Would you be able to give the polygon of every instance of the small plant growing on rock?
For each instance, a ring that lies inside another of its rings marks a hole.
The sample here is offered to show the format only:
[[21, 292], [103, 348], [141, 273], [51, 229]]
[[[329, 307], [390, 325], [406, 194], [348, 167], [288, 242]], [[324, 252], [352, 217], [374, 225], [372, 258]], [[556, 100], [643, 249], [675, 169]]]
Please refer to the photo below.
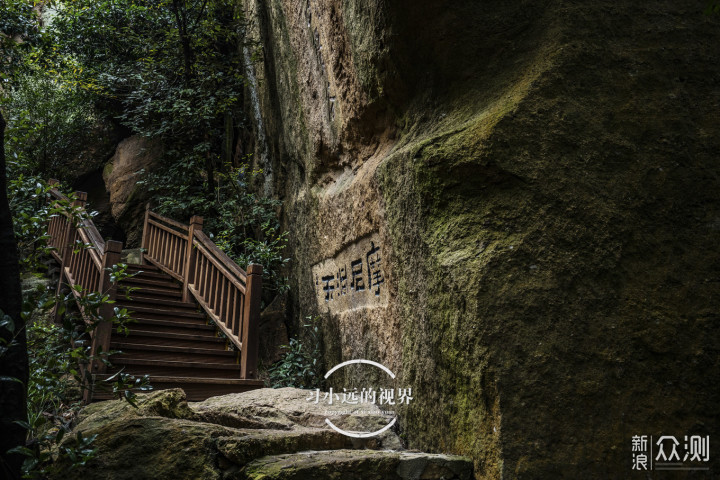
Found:
[[288, 345], [282, 345], [285, 353], [282, 359], [269, 369], [269, 375], [270, 383], [273, 388], [291, 387], [312, 389], [321, 387], [323, 381], [321, 338], [317, 317], [308, 316], [303, 326], [304, 339], [291, 338]]

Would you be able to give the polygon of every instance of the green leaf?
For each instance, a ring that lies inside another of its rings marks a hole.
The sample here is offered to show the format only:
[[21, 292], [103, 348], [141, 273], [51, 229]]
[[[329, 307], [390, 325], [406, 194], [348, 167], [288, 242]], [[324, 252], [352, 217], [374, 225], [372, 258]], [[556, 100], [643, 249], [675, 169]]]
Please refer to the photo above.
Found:
[[35, 452], [34, 452], [28, 448], [23, 446], [18, 446], [8, 450], [8, 453], [14, 453], [22, 455], [28, 457], [33, 457], [35, 456]]
[[0, 376], [0, 382], [16, 382], [22, 384], [24, 383], [19, 379], [15, 377], [7, 376]]

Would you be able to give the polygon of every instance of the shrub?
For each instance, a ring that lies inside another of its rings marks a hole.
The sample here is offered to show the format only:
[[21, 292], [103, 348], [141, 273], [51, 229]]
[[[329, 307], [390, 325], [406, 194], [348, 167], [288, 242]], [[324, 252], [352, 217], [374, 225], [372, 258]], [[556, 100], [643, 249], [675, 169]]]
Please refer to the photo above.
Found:
[[321, 388], [324, 381], [322, 363], [321, 337], [318, 326], [318, 320], [309, 315], [303, 325], [305, 339], [291, 338], [288, 345], [281, 346], [285, 351], [283, 358], [268, 370], [270, 383], [273, 388], [291, 387], [311, 389], [316, 388]]

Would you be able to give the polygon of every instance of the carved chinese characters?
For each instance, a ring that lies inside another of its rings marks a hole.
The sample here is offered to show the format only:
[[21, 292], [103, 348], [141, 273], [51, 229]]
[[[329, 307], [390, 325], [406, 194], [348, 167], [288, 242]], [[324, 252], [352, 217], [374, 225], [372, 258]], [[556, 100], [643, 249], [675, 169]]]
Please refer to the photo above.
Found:
[[319, 305], [324, 305], [332, 311], [338, 311], [365, 306], [387, 305], [387, 288], [383, 269], [384, 265], [384, 256], [380, 243], [374, 235], [360, 240], [352, 244], [341, 251], [334, 257], [320, 262], [313, 267], [314, 286]]

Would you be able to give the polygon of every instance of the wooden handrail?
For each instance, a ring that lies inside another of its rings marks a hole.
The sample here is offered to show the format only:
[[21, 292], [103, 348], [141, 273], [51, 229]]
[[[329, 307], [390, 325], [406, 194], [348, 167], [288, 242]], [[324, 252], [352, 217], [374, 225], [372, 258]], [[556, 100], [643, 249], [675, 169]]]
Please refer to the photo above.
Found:
[[145, 250], [145, 258], [173, 277], [182, 282], [184, 278], [188, 240], [189, 226], [180, 223], [152, 212], [147, 206], [141, 247]]
[[[79, 219], [67, 211], [51, 216], [48, 226], [49, 245], [54, 248], [50, 251], [61, 266], [57, 295], [61, 293], [63, 285], [68, 285], [76, 299], [82, 315], [88, 324], [92, 321], [84, 310], [80, 298], [91, 292], [104, 293], [111, 300], [115, 300], [115, 287], [110, 283], [107, 269], [119, 263], [122, 249], [122, 242], [110, 241], [105, 242], [92, 221], [83, 213], [87, 197], [86, 192], [75, 192], [74, 199], [69, 207], [79, 210]], [[113, 325], [108, 321], [104, 321], [90, 331], [91, 341], [91, 352], [95, 354], [100, 351], [108, 351], [110, 347], [110, 333]], [[60, 202], [70, 203], [70, 198], [64, 195], [55, 188], [49, 190], [52, 204]], [[89, 367], [91, 374], [106, 372], [106, 364], [96, 357]], [[101, 308], [99, 314], [105, 320], [112, 318], [112, 304], [106, 303]], [[50, 180], [51, 185], [57, 185], [57, 180]]]
[[[195, 215], [188, 226], [151, 211], [148, 204], [145, 214], [141, 245], [144, 250], [143, 261], [151, 263], [183, 284], [183, 301], [195, 300], [238, 351], [240, 355], [240, 377], [246, 379], [257, 378], [257, 359], [262, 278], [262, 266], [252, 264], [244, 271], [202, 232], [203, 218]], [[107, 268], [119, 263], [123, 243], [111, 241], [105, 242], [92, 221], [87, 218], [76, 222], [74, 214], [65, 213], [51, 217], [48, 227], [50, 237], [49, 244], [54, 248], [52, 254], [61, 265], [61, 277], [58, 287], [58, 294], [63, 283], [69, 285], [76, 297], [92, 292], [101, 292], [115, 299], [115, 287], [110, 284]], [[102, 322], [91, 334], [93, 352], [109, 350], [111, 326], [110, 322]], [[83, 192], [76, 192], [72, 208], [84, 210], [87, 195]], [[50, 192], [52, 202], [70, 202], [69, 198], [54, 188]], [[106, 365], [101, 362], [95, 362], [90, 366], [92, 373], [105, 373]], [[112, 317], [111, 305], [105, 305], [100, 312], [103, 319]], [[79, 293], [75, 287], [80, 284], [83, 288]]]
[[219, 329], [236, 348], [240, 352], [241, 378], [257, 378], [258, 331], [262, 282], [262, 266], [251, 264], [246, 271], [241, 268], [202, 232], [203, 218], [198, 216], [192, 217], [189, 225], [178, 222], [151, 211], [147, 205], [141, 245], [145, 252], [144, 259], [183, 283], [183, 300], [187, 301], [192, 297], [215, 323]]

